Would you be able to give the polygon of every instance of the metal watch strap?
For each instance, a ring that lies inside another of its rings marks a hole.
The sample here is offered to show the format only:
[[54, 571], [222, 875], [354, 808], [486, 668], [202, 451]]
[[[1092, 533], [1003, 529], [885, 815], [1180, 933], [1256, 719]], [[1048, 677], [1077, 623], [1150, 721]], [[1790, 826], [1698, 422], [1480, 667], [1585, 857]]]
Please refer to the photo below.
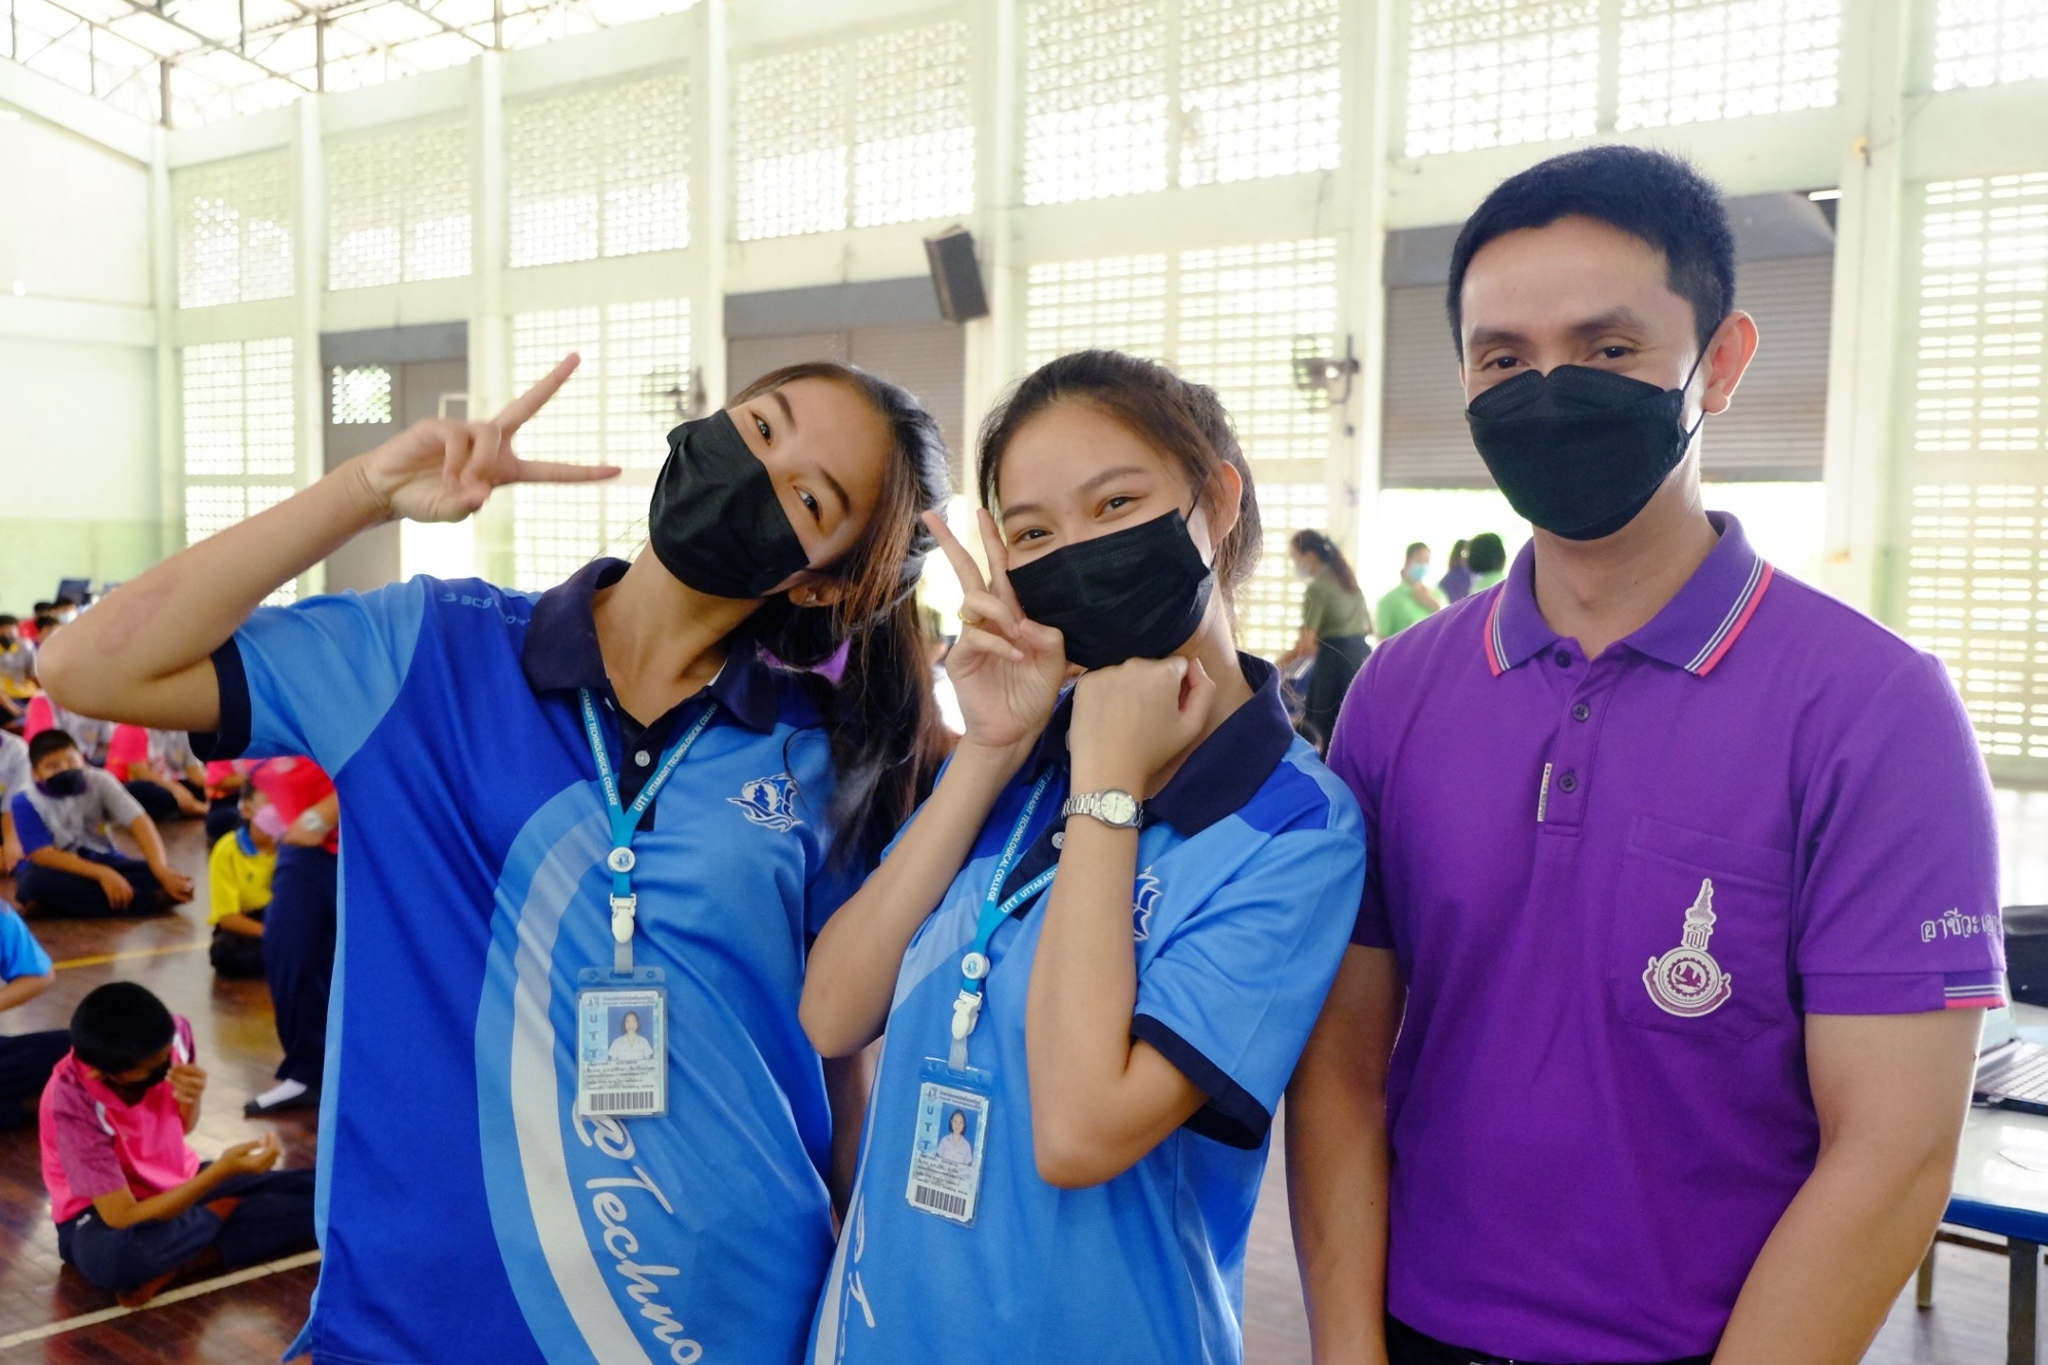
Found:
[[[1078, 815], [1084, 815], [1110, 827], [1124, 829], [1139, 829], [1142, 823], [1143, 803], [1131, 793], [1116, 789], [1106, 789], [1101, 791], [1073, 794], [1063, 805], [1061, 813], [1063, 819]], [[1130, 814], [1125, 818], [1118, 818], [1104, 808], [1113, 800], [1116, 805], [1128, 804]]]

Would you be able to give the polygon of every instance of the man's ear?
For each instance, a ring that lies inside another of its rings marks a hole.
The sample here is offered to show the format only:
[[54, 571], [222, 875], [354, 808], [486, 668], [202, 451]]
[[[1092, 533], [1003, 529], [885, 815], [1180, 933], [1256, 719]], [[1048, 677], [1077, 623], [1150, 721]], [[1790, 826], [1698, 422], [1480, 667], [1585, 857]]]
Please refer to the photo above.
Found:
[[1756, 353], [1759, 342], [1758, 328], [1752, 316], [1737, 309], [1724, 320], [1709, 340], [1701, 368], [1705, 374], [1705, 385], [1700, 400], [1703, 414], [1716, 415], [1728, 410], [1738, 384]]

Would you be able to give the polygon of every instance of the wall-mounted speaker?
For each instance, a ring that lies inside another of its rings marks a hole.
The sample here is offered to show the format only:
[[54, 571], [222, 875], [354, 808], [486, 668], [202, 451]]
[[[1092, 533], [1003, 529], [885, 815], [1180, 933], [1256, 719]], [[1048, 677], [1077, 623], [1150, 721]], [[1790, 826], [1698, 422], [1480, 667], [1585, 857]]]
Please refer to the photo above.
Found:
[[971, 233], [963, 227], [955, 227], [936, 236], [923, 239], [941, 315], [945, 320], [959, 323], [988, 316], [989, 310]]

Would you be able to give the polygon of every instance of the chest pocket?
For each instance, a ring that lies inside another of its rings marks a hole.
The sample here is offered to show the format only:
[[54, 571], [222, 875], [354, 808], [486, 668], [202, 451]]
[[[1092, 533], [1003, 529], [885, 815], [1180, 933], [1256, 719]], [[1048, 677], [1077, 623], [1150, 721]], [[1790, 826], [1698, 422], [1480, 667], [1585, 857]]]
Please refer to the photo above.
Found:
[[1694, 1037], [1744, 1040], [1795, 1018], [1789, 974], [1791, 857], [1789, 853], [1688, 830], [1646, 817], [1635, 818], [1624, 854], [1613, 911], [1609, 948], [1609, 985], [1618, 1010], [1632, 1025]]

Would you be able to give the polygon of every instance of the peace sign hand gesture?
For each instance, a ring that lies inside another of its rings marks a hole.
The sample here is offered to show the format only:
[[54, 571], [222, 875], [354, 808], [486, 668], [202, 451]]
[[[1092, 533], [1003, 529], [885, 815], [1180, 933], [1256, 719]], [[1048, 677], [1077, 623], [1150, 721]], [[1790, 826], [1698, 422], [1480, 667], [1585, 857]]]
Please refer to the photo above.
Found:
[[488, 421], [422, 420], [360, 458], [356, 465], [371, 498], [384, 515], [424, 522], [458, 522], [480, 509], [497, 487], [524, 482], [590, 482], [616, 477], [618, 467], [521, 460], [512, 449], [512, 436], [543, 407], [577, 369], [581, 358], [572, 352], [545, 377]]
[[987, 580], [937, 512], [924, 513], [925, 524], [932, 531], [966, 592], [960, 615], [964, 630], [946, 658], [947, 672], [955, 687], [966, 729], [963, 743], [1016, 757], [1039, 737], [1049, 719], [1068, 669], [1061, 632], [1026, 617], [1007, 577], [1007, 551], [992, 516], [984, 509], [977, 513], [990, 570]]

